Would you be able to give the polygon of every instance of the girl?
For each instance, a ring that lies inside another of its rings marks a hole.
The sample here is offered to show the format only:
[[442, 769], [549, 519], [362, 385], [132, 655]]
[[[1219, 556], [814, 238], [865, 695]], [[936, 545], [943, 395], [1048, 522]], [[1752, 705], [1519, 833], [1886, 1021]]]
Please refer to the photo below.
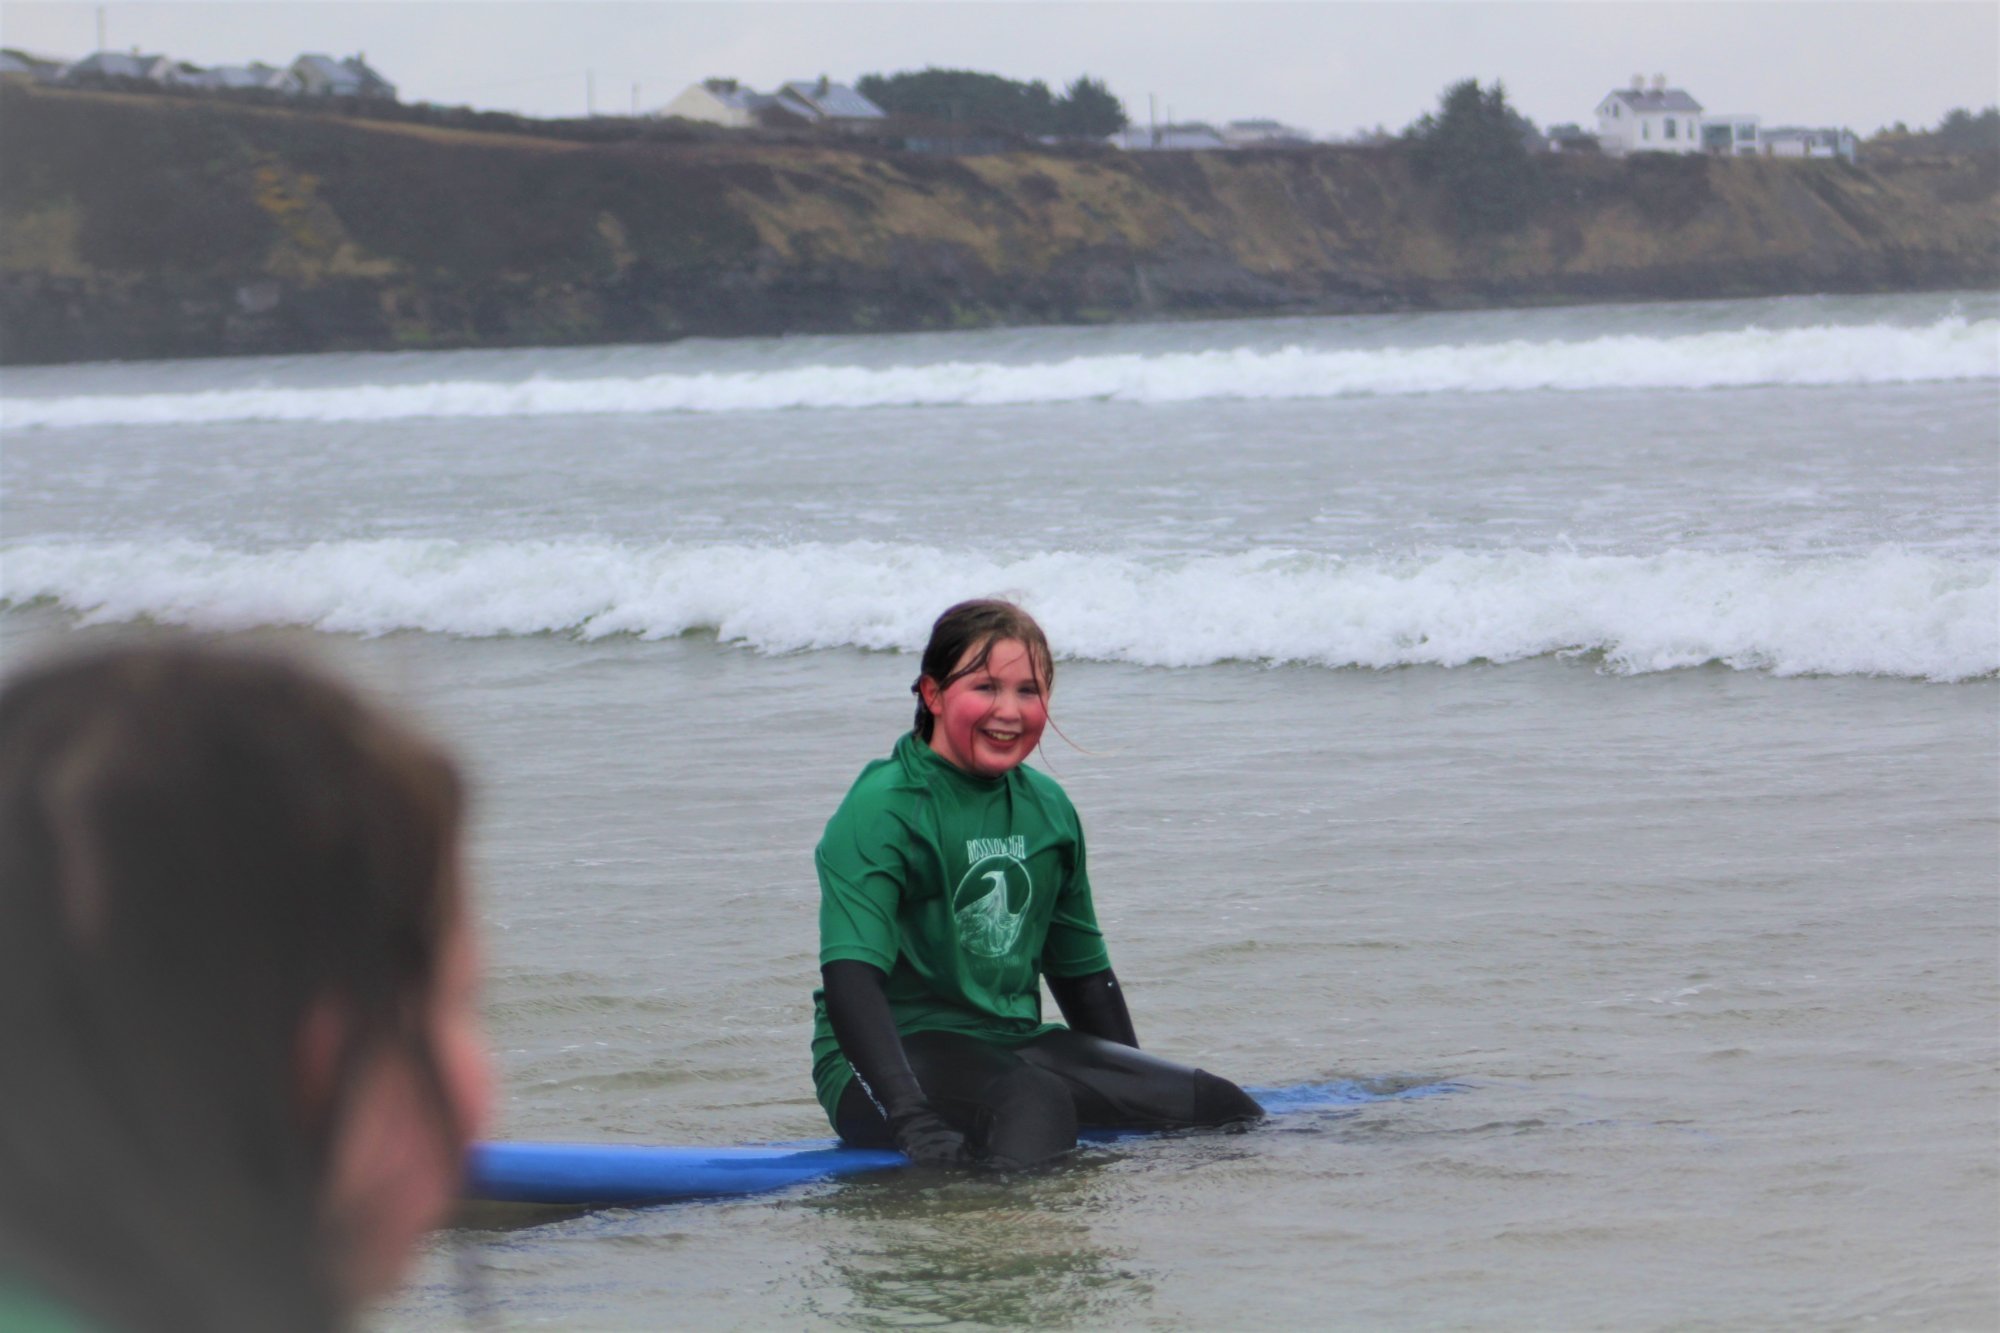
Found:
[[340, 1328], [396, 1284], [423, 1231], [439, 1222], [455, 1197], [463, 1149], [485, 1115], [488, 1069], [477, 1016], [470, 914], [460, 871], [461, 785], [454, 765], [433, 745], [331, 680], [276, 657], [182, 642], [108, 650], [26, 671], [0, 693], [0, 1071], [0, 1328], [313, 1332]]
[[[976, 600], [954, 606], [937, 619], [922, 660], [915, 725], [887, 758], [868, 764], [829, 823], [815, 855], [821, 886], [821, 990], [815, 994], [814, 1078], [819, 1099], [841, 1139], [856, 1146], [895, 1146], [919, 1164], [987, 1163], [1010, 1168], [1041, 1162], [1074, 1147], [1079, 1126], [1155, 1129], [1229, 1124], [1259, 1118], [1262, 1108], [1231, 1082], [1141, 1053], [1094, 914], [1079, 818], [1058, 784], [1021, 763], [1037, 746], [1047, 721], [1054, 663], [1043, 631], [1025, 611], [1006, 601]], [[1068, 1027], [1042, 1022], [1039, 984], [1045, 977]]]

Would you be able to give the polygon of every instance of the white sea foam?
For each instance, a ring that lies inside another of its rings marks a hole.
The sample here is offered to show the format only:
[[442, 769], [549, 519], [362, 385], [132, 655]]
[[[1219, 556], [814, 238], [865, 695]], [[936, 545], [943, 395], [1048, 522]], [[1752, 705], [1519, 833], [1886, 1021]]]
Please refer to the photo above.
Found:
[[2000, 573], [1992, 562], [1883, 548], [1863, 556], [1809, 558], [1681, 552], [1644, 556], [1586, 555], [1568, 551], [1443, 552], [1347, 559], [1284, 550], [1169, 560], [1059, 551], [1003, 561], [921, 547], [867, 543], [777, 546], [380, 540], [324, 543], [257, 554], [188, 542], [20, 544], [0, 554], [0, 607], [55, 602], [87, 622], [155, 621], [215, 627], [294, 625], [366, 636], [408, 629], [462, 636], [559, 634], [667, 637], [701, 630], [767, 653], [843, 646], [917, 651], [940, 600], [963, 593], [1004, 592], [1023, 598], [1067, 657], [1189, 667], [1234, 660], [1358, 667], [1509, 661], [1552, 654], [1596, 652], [1613, 672], [1640, 673], [1711, 663], [1781, 674], [1869, 674], [1955, 682], [2000, 673]]
[[1766, 385], [1830, 386], [2000, 379], [2000, 320], [1952, 317], [1919, 328], [1881, 325], [1714, 332], [1672, 337], [1612, 336], [1583, 340], [1332, 350], [1302, 348], [1082, 356], [1038, 364], [940, 362], [888, 367], [809, 365], [782, 369], [584, 379], [480, 380], [12, 399], [0, 404], [0, 425], [11, 429], [268, 421], [338, 421], [739, 412], [903, 406], [1010, 405], [1100, 400], [1137, 403], [1615, 389], [1695, 390]]

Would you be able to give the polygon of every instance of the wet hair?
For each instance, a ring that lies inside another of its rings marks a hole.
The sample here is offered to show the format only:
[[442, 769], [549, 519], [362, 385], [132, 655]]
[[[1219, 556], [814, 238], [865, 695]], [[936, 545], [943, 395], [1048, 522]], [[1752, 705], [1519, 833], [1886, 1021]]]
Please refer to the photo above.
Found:
[[[29, 669], [0, 690], [0, 1064], [0, 1289], [17, 1282], [95, 1323], [118, 1329], [333, 1329], [350, 1318], [340, 1276], [342, 1225], [327, 1206], [328, 1168], [356, 1072], [392, 1042], [412, 1052], [442, 1115], [445, 1101], [425, 1022], [440, 955], [460, 912], [454, 873], [464, 797], [455, 767], [438, 748], [345, 687], [295, 662], [250, 649], [175, 641], [114, 648]], [[301, 1025], [312, 1006], [333, 998], [347, 1020], [327, 1106], [303, 1107], [297, 1063]]]
[[[935, 622], [921, 660], [920, 676], [910, 689], [918, 698], [913, 729], [927, 743], [932, 737], [936, 719], [922, 700], [922, 680], [931, 678], [941, 690], [963, 677], [985, 668], [994, 643], [1011, 639], [1025, 644], [1045, 696], [1053, 690], [1054, 662], [1045, 633], [1032, 616], [1016, 604], [1002, 599], [977, 599], [960, 602], [944, 611]], [[976, 649], [968, 660], [966, 654]]]

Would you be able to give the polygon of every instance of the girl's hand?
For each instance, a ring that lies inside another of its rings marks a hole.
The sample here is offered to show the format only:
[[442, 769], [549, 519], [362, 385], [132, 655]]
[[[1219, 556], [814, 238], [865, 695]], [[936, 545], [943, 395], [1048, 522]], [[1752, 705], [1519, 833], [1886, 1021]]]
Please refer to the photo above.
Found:
[[893, 1117], [890, 1122], [891, 1133], [897, 1146], [915, 1165], [933, 1167], [955, 1167], [972, 1165], [973, 1158], [964, 1136], [934, 1111], [925, 1108]]

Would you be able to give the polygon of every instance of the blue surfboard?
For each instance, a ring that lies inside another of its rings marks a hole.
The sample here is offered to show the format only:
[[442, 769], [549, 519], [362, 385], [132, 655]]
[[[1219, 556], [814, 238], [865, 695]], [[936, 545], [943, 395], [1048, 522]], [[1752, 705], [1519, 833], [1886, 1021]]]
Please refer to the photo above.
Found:
[[[635, 1205], [756, 1194], [809, 1182], [907, 1166], [907, 1159], [894, 1150], [844, 1147], [830, 1139], [794, 1144], [705, 1147], [533, 1142], [480, 1142], [471, 1149], [464, 1196], [468, 1201], [569, 1206]], [[1343, 1080], [1281, 1088], [1247, 1089], [1274, 1118], [1337, 1111], [1381, 1101], [1412, 1098], [1456, 1090], [1463, 1085], [1441, 1082]], [[1131, 1136], [1135, 1131], [1085, 1131], [1085, 1139], [1101, 1141]]]

